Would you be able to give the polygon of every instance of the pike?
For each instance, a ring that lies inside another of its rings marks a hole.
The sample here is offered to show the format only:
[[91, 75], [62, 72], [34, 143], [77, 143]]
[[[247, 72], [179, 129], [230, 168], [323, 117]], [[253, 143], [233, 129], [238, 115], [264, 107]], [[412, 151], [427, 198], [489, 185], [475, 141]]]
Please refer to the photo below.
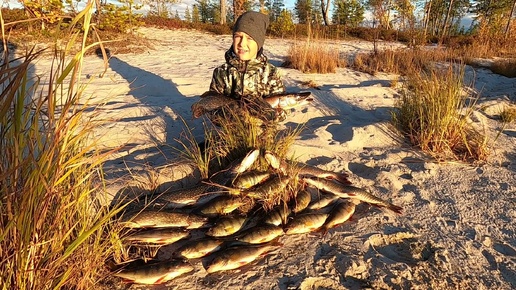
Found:
[[270, 224], [265, 224], [260, 226], [254, 227], [247, 230], [238, 237], [236, 239], [237, 241], [252, 244], [260, 244], [269, 242], [280, 236], [284, 235], [283, 229], [279, 226], [274, 225]]
[[[216, 92], [208, 91], [200, 95], [201, 99], [193, 104], [192, 103], [191, 110], [194, 118], [198, 118], [204, 114], [224, 107], [228, 107], [239, 104], [239, 100], [234, 98], [228, 97], [222, 94]], [[273, 108], [287, 110], [300, 106], [306, 105], [312, 102], [311, 92], [303, 92], [297, 93], [287, 92], [269, 96], [264, 98], [264, 101], [268, 103]]]
[[285, 160], [281, 165], [281, 170], [290, 170], [297, 173], [301, 177], [313, 177], [329, 179], [333, 179], [343, 184], [352, 184], [348, 179], [349, 175], [345, 172], [339, 173], [322, 169], [315, 166], [311, 166], [307, 164], [302, 163], [288, 160]]
[[323, 233], [326, 233], [330, 229], [342, 224], [351, 218], [355, 211], [355, 204], [351, 202], [343, 201], [335, 204], [331, 211], [322, 228]]
[[318, 229], [324, 224], [329, 214], [323, 213], [309, 213], [305, 214], [296, 216], [286, 225], [285, 232], [287, 235], [308, 233]]
[[183, 274], [193, 271], [194, 267], [188, 263], [180, 260], [169, 261], [144, 265], [138, 268], [130, 269], [125, 268], [118, 272], [112, 275], [123, 278], [126, 282], [133, 283], [153, 285], [154, 284], [161, 284], [173, 279]]
[[142, 231], [126, 236], [123, 240], [133, 243], [145, 243], [161, 245], [166, 245], [171, 244], [177, 241], [190, 236], [190, 232], [184, 229], [170, 228], [164, 228], [162, 229], [151, 229]]
[[352, 184], [348, 179], [349, 175], [345, 172], [339, 173], [322, 169], [317, 167], [302, 163], [290, 160], [281, 160], [273, 153], [269, 151], [265, 151], [264, 157], [270, 166], [285, 175], [289, 173], [289, 172], [293, 172], [302, 177], [314, 177], [330, 179], [334, 179], [343, 184]]
[[220, 240], [211, 238], [206, 238], [204, 239], [198, 240], [187, 244], [178, 249], [177, 252], [180, 256], [185, 258], [190, 259], [200, 258], [205, 256], [220, 249], [224, 241]]
[[188, 229], [194, 229], [199, 228], [205, 225], [208, 219], [192, 214], [178, 212], [156, 211], [142, 211], [132, 216], [128, 217], [124, 216], [121, 221], [126, 227], [133, 228], [160, 228], [181, 227], [185, 227]]
[[247, 220], [247, 217], [243, 216], [233, 216], [231, 217], [226, 217], [220, 218], [216, 221], [214, 226], [209, 229], [205, 234], [214, 237], [223, 237], [231, 235], [239, 231], [243, 227]]
[[217, 193], [208, 193], [208, 190], [213, 186], [205, 183], [201, 183], [192, 187], [184, 189], [167, 190], [157, 196], [158, 200], [166, 201], [166, 202], [174, 204], [176, 208], [194, 204], [196, 203], [204, 196], [211, 195], [216, 197]]
[[271, 251], [278, 248], [283, 245], [279, 243], [273, 243], [271, 244], [257, 245], [245, 246], [241, 246], [229, 248], [223, 251], [220, 251], [213, 254], [214, 255], [213, 259], [206, 264], [205, 268], [208, 273], [212, 273], [220, 271], [224, 271], [236, 269], [248, 264], [254, 261], [260, 257], [264, 256]]
[[342, 198], [350, 198], [359, 200], [381, 208], [386, 208], [396, 213], [401, 214], [402, 212], [402, 207], [397, 206], [384, 200], [380, 198], [375, 196], [367, 191], [363, 189], [349, 185], [345, 185], [334, 182], [330, 180], [322, 179], [304, 178], [303, 180], [307, 183], [319, 189], [327, 192], [332, 193]]
[[211, 111], [224, 107], [238, 104], [238, 100], [218, 93], [216, 92], [208, 91], [199, 96], [202, 98], [197, 102], [191, 105], [191, 109], [194, 118], [198, 118], [204, 114]]

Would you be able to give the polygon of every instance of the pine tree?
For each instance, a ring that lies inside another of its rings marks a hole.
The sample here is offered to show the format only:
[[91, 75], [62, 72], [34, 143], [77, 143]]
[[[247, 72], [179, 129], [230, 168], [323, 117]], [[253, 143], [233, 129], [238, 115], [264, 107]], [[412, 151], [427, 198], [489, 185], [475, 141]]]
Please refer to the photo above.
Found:
[[185, 12], [185, 21], [190, 22], [192, 22], [192, 19], [189, 8], [187, 5]]
[[198, 6], [194, 4], [193, 6], [192, 13], [192, 21], [193, 23], [197, 23], [201, 21], [201, 18]]
[[339, 24], [351, 27], [355, 27], [359, 25], [364, 19], [365, 6], [361, 5], [359, 1], [355, 0], [337, 0], [334, 4], [333, 14], [332, 17], [333, 23]]

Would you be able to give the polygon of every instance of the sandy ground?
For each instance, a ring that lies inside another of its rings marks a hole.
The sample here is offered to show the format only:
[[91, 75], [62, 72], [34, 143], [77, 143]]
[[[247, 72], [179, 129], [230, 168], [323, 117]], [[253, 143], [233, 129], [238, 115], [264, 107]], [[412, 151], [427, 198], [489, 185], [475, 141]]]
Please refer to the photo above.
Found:
[[[307, 129], [301, 134], [292, 149], [300, 161], [332, 171], [349, 170], [354, 185], [368, 190], [404, 208], [403, 215], [396, 215], [361, 204], [351, 221], [331, 231], [323, 237], [308, 234], [282, 237], [283, 247], [270, 256], [240, 270], [208, 275], [198, 263], [196, 271], [161, 286], [149, 287], [134, 285], [124, 287], [131, 289], [453, 289], [515, 289], [516, 282], [516, 124], [509, 125], [498, 135], [502, 126], [496, 119], [504, 104], [516, 99], [516, 80], [492, 74], [489, 70], [468, 68], [467, 75], [481, 95], [472, 121], [489, 136], [491, 155], [487, 163], [477, 166], [454, 163], [438, 164], [399, 140], [388, 130], [389, 112], [398, 96], [396, 90], [388, 85], [395, 76], [382, 74], [376, 76], [341, 68], [334, 74], [305, 74], [293, 69], [279, 68], [289, 91], [309, 90], [316, 99], [314, 104], [291, 112], [285, 123], [285, 127], [305, 123]], [[183, 186], [182, 182], [193, 173], [189, 166], [178, 166], [174, 159], [177, 140], [187, 124], [197, 138], [202, 139], [202, 120], [191, 118], [190, 107], [209, 86], [213, 69], [223, 62], [224, 53], [231, 44], [230, 36], [217, 36], [190, 30], [164, 30], [144, 27], [140, 32], [154, 41], [154, 47], [141, 54], [112, 55], [107, 72], [101, 77], [102, 61], [94, 56], [87, 56], [82, 77], [91, 80], [86, 92], [93, 96], [92, 103], [101, 104], [98, 110], [107, 121], [96, 132], [101, 148], [108, 149], [123, 146], [107, 163], [105, 168], [109, 181], [108, 192], [111, 197], [130, 188], [153, 188], [165, 185]], [[284, 61], [293, 40], [266, 39], [264, 52], [277, 67]], [[373, 44], [361, 41], [327, 42], [345, 55], [371, 50]], [[36, 65], [35, 73], [39, 75], [49, 62], [42, 58]], [[318, 90], [303, 86], [308, 80], [318, 85]], [[382, 47], [391, 48], [399, 45], [386, 42]]]

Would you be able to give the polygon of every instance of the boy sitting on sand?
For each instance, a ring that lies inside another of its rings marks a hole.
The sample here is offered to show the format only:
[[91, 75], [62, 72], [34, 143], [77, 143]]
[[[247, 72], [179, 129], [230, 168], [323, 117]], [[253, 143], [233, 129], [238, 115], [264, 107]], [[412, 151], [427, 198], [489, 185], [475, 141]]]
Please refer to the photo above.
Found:
[[214, 69], [213, 75], [209, 90], [235, 99], [240, 100], [239, 105], [247, 107], [252, 114], [260, 118], [268, 121], [275, 120], [284, 116], [284, 114], [278, 114], [263, 98], [271, 95], [285, 92], [285, 88], [278, 71], [276, 67], [269, 63], [267, 58], [263, 53], [263, 46], [265, 39], [266, 32], [269, 22], [269, 16], [258, 12], [248, 11], [241, 15], [236, 22], [233, 31], [233, 43], [231, 47], [225, 54], [226, 63]]

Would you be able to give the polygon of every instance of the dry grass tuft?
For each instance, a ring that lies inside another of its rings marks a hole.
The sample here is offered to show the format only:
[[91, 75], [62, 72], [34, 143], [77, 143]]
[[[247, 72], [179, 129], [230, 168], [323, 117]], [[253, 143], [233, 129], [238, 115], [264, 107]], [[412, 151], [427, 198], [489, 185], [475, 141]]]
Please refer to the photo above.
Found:
[[295, 44], [288, 49], [288, 59], [285, 66], [300, 70], [305, 73], [335, 73], [336, 68], [340, 66], [339, 53], [337, 50], [333, 49], [322, 43], [308, 41], [301, 44]]
[[353, 69], [374, 75], [378, 72], [393, 73], [393, 74], [406, 75], [416, 71], [428, 70], [430, 65], [435, 62], [439, 62], [451, 59], [450, 55], [444, 50], [404, 49], [398, 50], [386, 50], [369, 53], [361, 53], [357, 54], [352, 62], [348, 66]]
[[408, 80], [399, 100], [395, 106], [392, 116], [393, 123], [414, 145], [431, 154], [438, 160], [446, 160], [450, 159], [466, 161], [477, 161], [486, 160], [488, 153], [485, 136], [473, 129], [467, 120], [472, 111], [476, 100], [473, 96], [465, 95], [463, 89], [463, 83], [464, 65], [458, 72], [452, 65], [443, 71], [432, 70], [428, 73], [414, 73], [407, 76]]
[[[289, 147], [293, 144], [303, 129], [303, 125], [293, 129], [278, 130], [277, 123], [272, 121], [266, 122], [251, 115], [247, 110], [243, 109], [233, 110], [228, 108], [219, 116], [213, 119], [217, 126], [213, 125], [210, 120], [205, 120], [212, 125], [205, 127], [205, 140], [207, 147], [202, 151], [192, 137], [188, 137], [185, 141], [181, 141], [183, 148], [184, 156], [193, 161], [205, 173], [204, 178], [211, 176], [218, 172], [223, 171], [229, 167], [232, 163], [241, 158], [254, 149], [259, 149], [262, 153], [267, 151], [271, 152], [281, 160], [287, 157]], [[264, 199], [255, 198], [254, 202], [262, 205], [264, 209], [269, 209], [278, 204], [285, 201], [292, 193], [286, 189], [262, 198]], [[264, 158], [259, 158], [249, 170], [256, 170], [263, 171], [270, 170], [270, 166]]]

